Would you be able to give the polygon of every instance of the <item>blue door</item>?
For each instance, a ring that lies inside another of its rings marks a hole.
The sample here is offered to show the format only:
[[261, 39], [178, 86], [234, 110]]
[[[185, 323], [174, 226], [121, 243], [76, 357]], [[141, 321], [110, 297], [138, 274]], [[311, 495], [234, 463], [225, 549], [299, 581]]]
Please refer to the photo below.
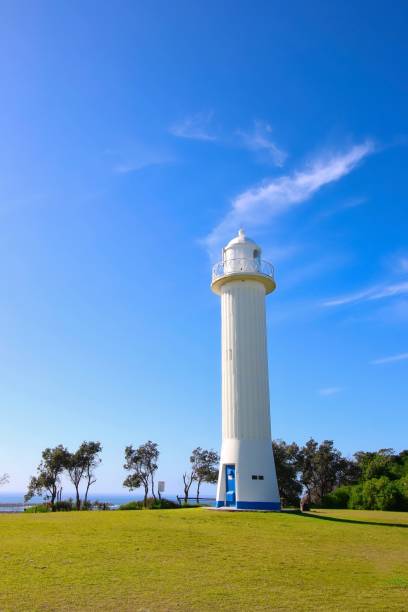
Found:
[[226, 468], [226, 506], [236, 506], [235, 483], [235, 465], [227, 465]]

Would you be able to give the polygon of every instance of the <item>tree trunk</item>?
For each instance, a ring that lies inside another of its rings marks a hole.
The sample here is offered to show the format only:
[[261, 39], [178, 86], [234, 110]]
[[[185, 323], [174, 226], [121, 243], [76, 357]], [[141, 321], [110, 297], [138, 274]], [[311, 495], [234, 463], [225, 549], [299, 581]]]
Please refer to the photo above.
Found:
[[86, 506], [88, 499], [88, 495], [89, 489], [91, 485], [90, 479], [88, 479], [88, 480], [85, 493], [84, 500], [84, 505]]
[[148, 489], [148, 484], [145, 484], [144, 487], [145, 492], [144, 495], [144, 506], [146, 509], [147, 505]]
[[155, 501], [157, 500], [154, 487], [154, 476], [152, 472], [151, 474], [151, 478], [152, 494]]
[[76, 494], [76, 507], [77, 511], [79, 511], [81, 507], [81, 502], [79, 492], [79, 484], [75, 484]]
[[51, 498], [50, 500], [52, 512], [55, 512], [55, 501], [57, 493], [57, 491], [56, 487], [53, 487], [51, 494]]
[[189, 476], [188, 477], [186, 473], [184, 475], [183, 473], [184, 491], [184, 503], [187, 504], [188, 500], [189, 491], [193, 481], [193, 479], [191, 475]]
[[199, 502], [199, 495], [201, 483], [201, 479], [200, 478], [197, 482], [197, 486], [196, 501], [198, 505]]

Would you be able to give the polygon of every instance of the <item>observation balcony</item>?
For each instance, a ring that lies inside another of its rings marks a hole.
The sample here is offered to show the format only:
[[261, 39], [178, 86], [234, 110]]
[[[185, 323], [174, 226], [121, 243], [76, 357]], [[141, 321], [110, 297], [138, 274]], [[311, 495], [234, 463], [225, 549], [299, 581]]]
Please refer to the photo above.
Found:
[[212, 278], [211, 287], [214, 292], [220, 294], [220, 289], [224, 284], [233, 280], [256, 280], [264, 285], [266, 294], [271, 293], [276, 287], [274, 276], [274, 269], [272, 264], [267, 261], [256, 258], [237, 258], [233, 259], [226, 259], [215, 264], [212, 269]]

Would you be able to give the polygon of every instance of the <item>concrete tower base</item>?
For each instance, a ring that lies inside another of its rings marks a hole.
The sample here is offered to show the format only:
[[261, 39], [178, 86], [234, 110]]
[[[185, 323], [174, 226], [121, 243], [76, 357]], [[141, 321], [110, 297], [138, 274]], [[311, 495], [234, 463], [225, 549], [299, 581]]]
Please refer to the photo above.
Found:
[[[280, 511], [281, 507], [271, 442], [270, 438], [262, 440], [250, 440], [228, 439], [223, 440], [221, 452], [220, 471], [217, 490], [216, 503], [217, 507], [234, 508], [240, 510], [257, 510]], [[229, 500], [227, 495], [228, 485], [228, 466], [234, 466], [235, 476], [235, 500]]]

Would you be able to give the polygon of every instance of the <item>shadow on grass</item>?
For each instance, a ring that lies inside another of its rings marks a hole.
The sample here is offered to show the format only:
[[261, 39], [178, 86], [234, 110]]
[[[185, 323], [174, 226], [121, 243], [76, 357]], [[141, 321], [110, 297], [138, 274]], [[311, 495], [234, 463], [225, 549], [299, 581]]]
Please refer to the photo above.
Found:
[[315, 519], [319, 520], [335, 522], [353, 524], [366, 525], [370, 525], [386, 527], [391, 527], [408, 528], [408, 524], [396, 523], [388, 523], [375, 521], [371, 521], [359, 520], [336, 517], [325, 516], [313, 513], [314, 512], [300, 512], [300, 510], [288, 510], [284, 512], [286, 513], [298, 516], [305, 518]]

